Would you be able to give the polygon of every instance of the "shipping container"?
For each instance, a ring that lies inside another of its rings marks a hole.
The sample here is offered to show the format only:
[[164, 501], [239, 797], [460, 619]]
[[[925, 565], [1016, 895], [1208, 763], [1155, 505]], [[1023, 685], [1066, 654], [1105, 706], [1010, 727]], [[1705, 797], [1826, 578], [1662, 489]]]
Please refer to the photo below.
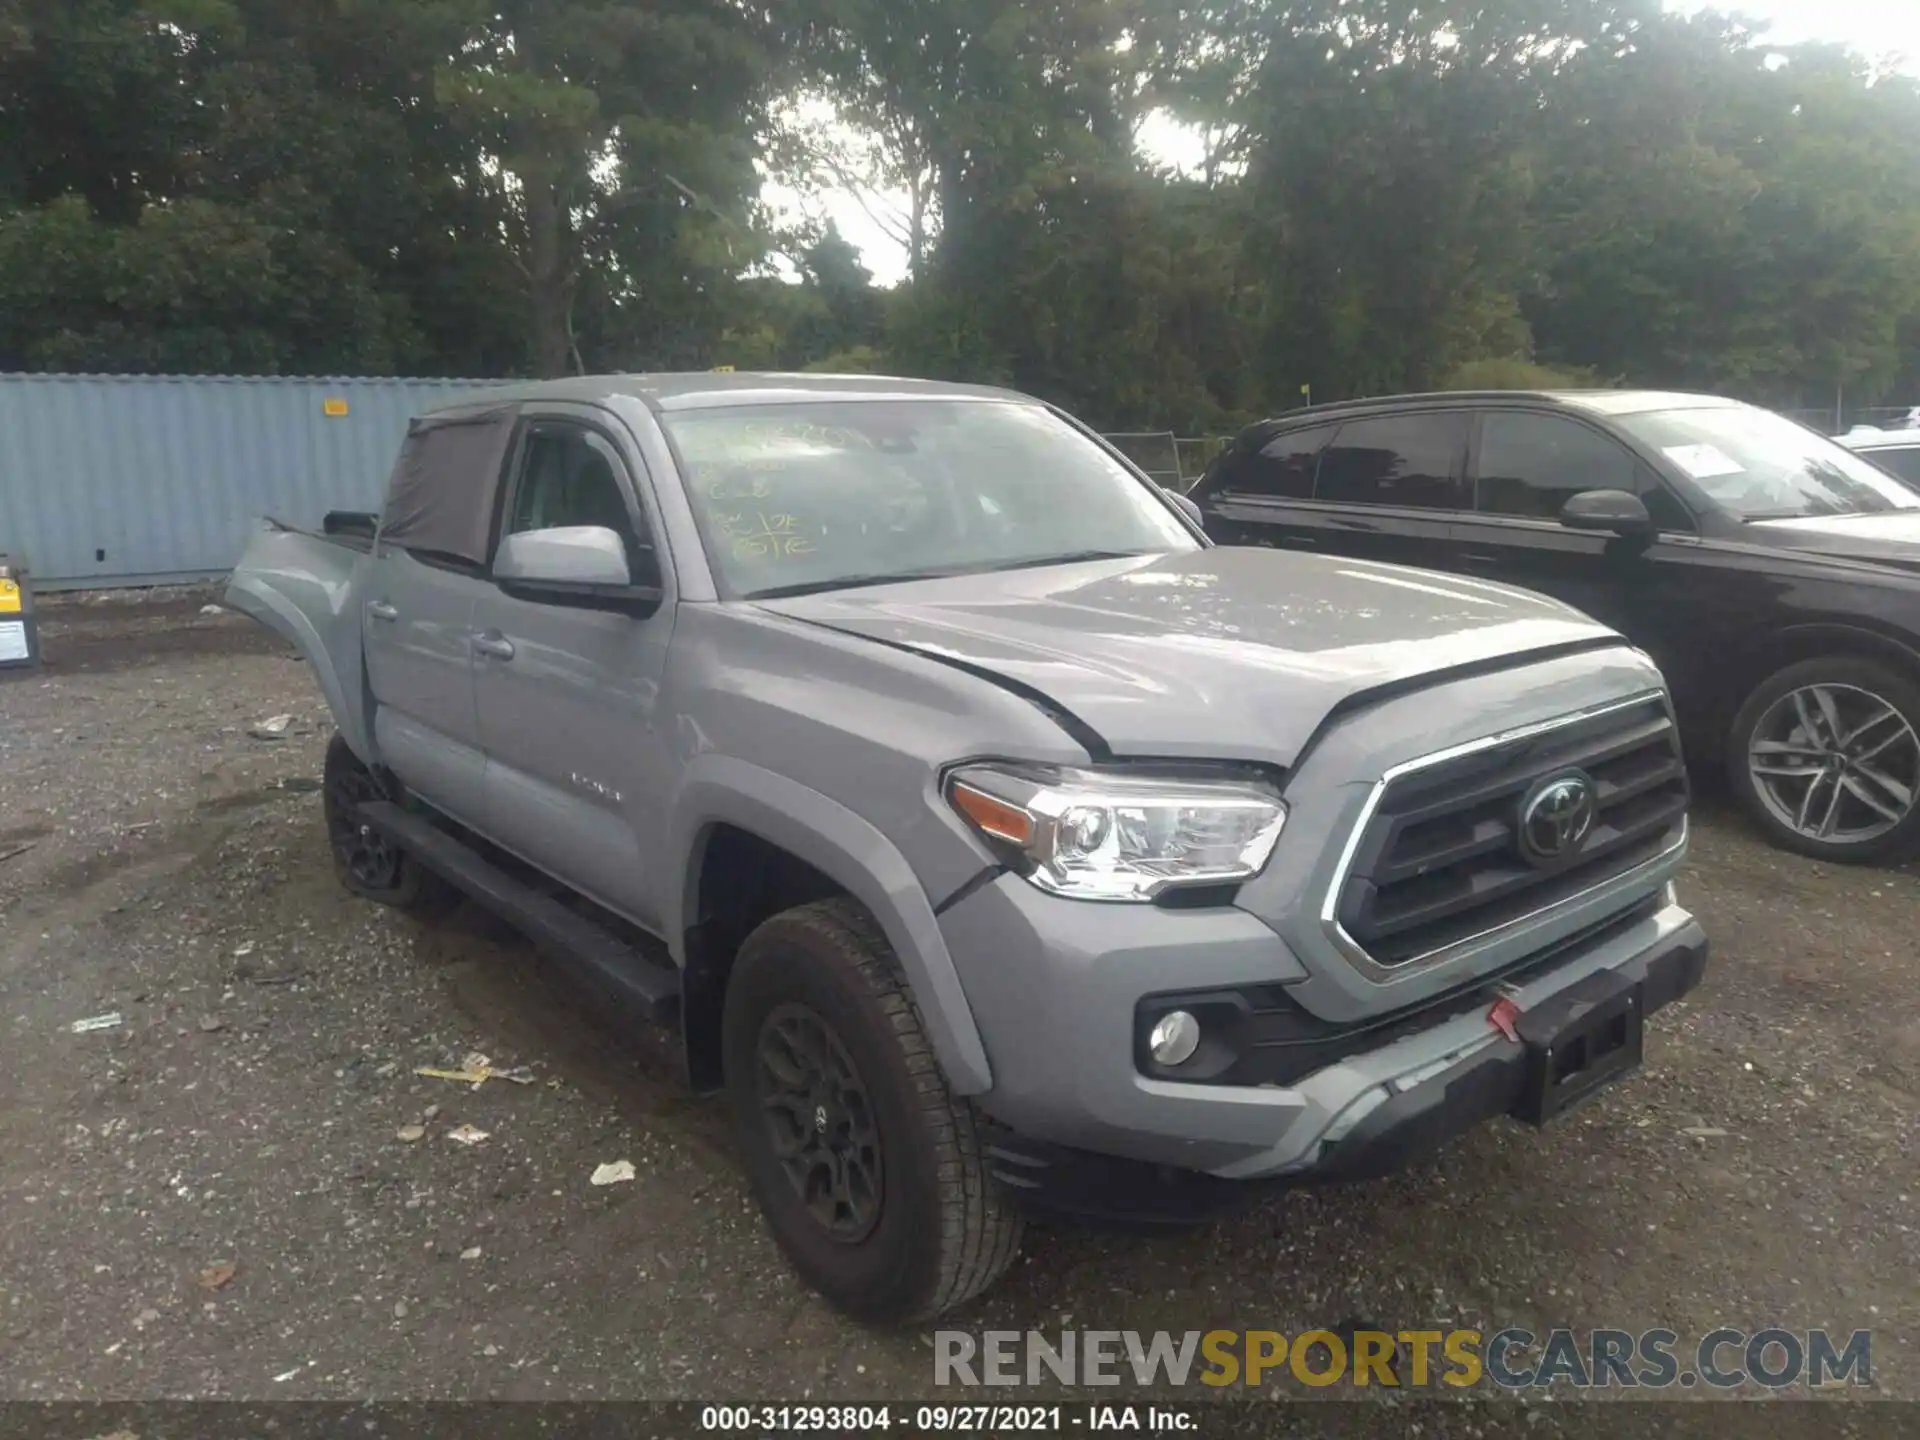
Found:
[[390, 469], [411, 417], [483, 391], [495, 382], [481, 380], [54, 375], [0, 375], [0, 550], [25, 563], [39, 591], [161, 584], [217, 577], [230, 568], [263, 514], [313, 529], [330, 509], [378, 510]]

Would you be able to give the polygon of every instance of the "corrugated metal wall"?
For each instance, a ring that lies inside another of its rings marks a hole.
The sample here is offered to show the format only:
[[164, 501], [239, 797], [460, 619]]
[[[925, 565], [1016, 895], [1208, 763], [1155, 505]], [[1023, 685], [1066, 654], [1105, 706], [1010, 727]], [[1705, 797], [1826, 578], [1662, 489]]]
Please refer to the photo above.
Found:
[[231, 567], [262, 514], [314, 528], [329, 509], [378, 509], [390, 469], [410, 417], [486, 388], [488, 381], [458, 380], [0, 375], [0, 550], [26, 560], [39, 590], [149, 584], [217, 575]]

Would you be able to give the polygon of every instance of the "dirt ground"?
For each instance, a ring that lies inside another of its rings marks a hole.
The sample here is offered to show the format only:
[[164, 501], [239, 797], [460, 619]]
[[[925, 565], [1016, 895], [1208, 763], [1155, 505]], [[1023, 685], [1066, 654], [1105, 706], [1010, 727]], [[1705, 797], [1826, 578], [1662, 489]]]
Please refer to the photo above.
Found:
[[[0, 681], [0, 1398], [924, 1399], [931, 1391], [931, 1335], [863, 1329], [840, 1319], [795, 1283], [751, 1210], [718, 1103], [687, 1098], [660, 1038], [601, 1030], [512, 934], [468, 910], [431, 930], [347, 897], [334, 882], [314, 790], [329, 720], [304, 667], [262, 630], [182, 594], [44, 605], [45, 670]], [[1708, 802], [1682, 889], [1716, 946], [1706, 986], [1651, 1024], [1646, 1070], [1557, 1128], [1487, 1127], [1427, 1166], [1389, 1181], [1284, 1195], [1210, 1229], [1152, 1240], [1066, 1229], [1035, 1230], [1008, 1282], [951, 1323], [964, 1330], [1301, 1328], [1357, 1317], [1392, 1328], [1602, 1327], [1872, 1329], [1874, 1395], [1920, 1399], [1920, 1244], [1920, 962], [1914, 873], [1828, 869], [1768, 850]], [[471, 1087], [414, 1075], [477, 1051], [533, 1079]], [[592, 1187], [596, 1165], [631, 1160], [633, 1183]], [[249, 733], [265, 716], [294, 716], [281, 740]], [[118, 1012], [113, 1027], [75, 1034], [72, 1022]], [[448, 1138], [462, 1124], [491, 1136], [472, 1148]]]

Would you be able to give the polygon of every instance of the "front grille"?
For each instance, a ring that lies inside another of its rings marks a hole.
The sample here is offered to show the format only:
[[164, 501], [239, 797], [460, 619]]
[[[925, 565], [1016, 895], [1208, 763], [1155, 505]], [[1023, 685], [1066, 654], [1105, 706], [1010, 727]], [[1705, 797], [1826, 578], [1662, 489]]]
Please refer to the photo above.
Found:
[[[1649, 696], [1637, 702], [1412, 767], [1390, 778], [1368, 816], [1336, 898], [1336, 917], [1347, 936], [1380, 966], [1400, 966], [1564, 901], [1649, 861], [1678, 843], [1684, 833], [1688, 787], [1678, 739], [1664, 696]], [[1521, 837], [1522, 809], [1543, 784], [1563, 775], [1589, 778], [1595, 808], [1589, 829], [1559, 857], [1527, 852]]]

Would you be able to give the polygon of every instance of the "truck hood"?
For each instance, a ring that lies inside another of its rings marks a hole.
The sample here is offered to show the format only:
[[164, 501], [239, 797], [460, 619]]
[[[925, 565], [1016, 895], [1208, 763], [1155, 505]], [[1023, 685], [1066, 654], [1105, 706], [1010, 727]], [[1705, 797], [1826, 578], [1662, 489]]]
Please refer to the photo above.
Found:
[[1192, 552], [905, 583], [755, 603], [780, 615], [903, 648], [996, 677], [1064, 711], [1119, 756], [1202, 757], [1290, 765], [1334, 708], [1378, 689], [1430, 682], [1466, 667], [1519, 663], [1542, 652], [1620, 642], [1615, 633], [1561, 603], [1512, 587], [1401, 567], [1252, 548], [1219, 547]]

